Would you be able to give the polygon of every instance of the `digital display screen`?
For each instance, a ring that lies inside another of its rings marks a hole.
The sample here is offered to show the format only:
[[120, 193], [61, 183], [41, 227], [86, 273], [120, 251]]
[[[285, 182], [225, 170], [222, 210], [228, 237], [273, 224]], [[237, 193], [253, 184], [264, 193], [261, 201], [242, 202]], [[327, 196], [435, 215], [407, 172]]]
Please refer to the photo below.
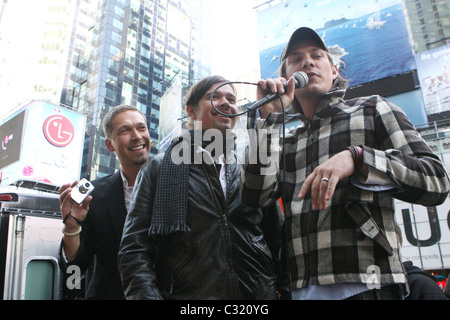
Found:
[[25, 111], [24, 111], [17, 115], [0, 126], [0, 137], [1, 141], [0, 158], [0, 169], [5, 167], [19, 160], [20, 160], [23, 127], [25, 115]]

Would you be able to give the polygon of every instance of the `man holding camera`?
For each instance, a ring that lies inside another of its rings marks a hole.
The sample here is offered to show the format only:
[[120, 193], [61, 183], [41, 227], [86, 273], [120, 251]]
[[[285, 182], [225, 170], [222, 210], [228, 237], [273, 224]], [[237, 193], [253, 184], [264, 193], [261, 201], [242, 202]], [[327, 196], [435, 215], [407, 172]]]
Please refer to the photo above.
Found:
[[[94, 180], [91, 184], [86, 182], [80, 186], [77, 181], [71, 184], [65, 184], [60, 189], [60, 205], [64, 224], [62, 241], [60, 249], [60, 265], [63, 273], [67, 276], [82, 274], [89, 268], [93, 267], [86, 294], [86, 299], [124, 299], [122, 287], [117, 267], [117, 254], [122, 234], [123, 227], [136, 177], [140, 169], [149, 159], [150, 145], [150, 138], [146, 122], [146, 117], [136, 107], [121, 105], [108, 111], [103, 120], [103, 127], [106, 139], [105, 144], [108, 150], [115, 153], [120, 163], [121, 168], [114, 174]], [[74, 201], [84, 197], [89, 191], [93, 191], [79, 204]]]

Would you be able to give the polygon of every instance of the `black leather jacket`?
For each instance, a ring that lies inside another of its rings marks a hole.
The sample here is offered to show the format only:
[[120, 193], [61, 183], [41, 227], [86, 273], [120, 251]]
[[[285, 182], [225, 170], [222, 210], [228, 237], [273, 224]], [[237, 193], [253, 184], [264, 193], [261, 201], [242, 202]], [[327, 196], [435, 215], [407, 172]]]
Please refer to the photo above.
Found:
[[[225, 201], [217, 171], [213, 165], [199, 164], [191, 164], [189, 170], [189, 195], [187, 221], [190, 231], [169, 236], [158, 245], [148, 234], [158, 173], [164, 155], [160, 154], [152, 158], [141, 170], [141, 178], [136, 186], [129, 214], [125, 222], [122, 241], [118, 257], [119, 270], [127, 299], [276, 299], [276, 286], [275, 265], [271, 250], [278, 253], [282, 215], [278, 205], [263, 209], [247, 208], [240, 199], [240, 165], [235, 163], [226, 165], [227, 193]], [[263, 232], [263, 228], [270, 228], [270, 244]]]

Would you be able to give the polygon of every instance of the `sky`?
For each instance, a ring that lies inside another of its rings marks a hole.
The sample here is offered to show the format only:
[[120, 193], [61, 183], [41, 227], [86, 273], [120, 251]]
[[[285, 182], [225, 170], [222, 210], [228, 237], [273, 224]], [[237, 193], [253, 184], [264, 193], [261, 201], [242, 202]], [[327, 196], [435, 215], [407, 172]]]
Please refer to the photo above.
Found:
[[231, 0], [223, 1], [213, 0], [212, 17], [213, 24], [212, 31], [212, 73], [223, 76], [232, 80], [246, 70], [250, 71], [259, 68], [259, 55], [258, 44], [257, 21], [257, 11], [254, 7], [265, 2], [265, 0]]
[[[37, 19], [34, 17], [43, 15], [42, 8], [37, 1], [30, 1], [27, 6], [27, 10], [23, 11], [23, 15], [18, 19], [14, 16], [6, 15], [2, 17], [4, 32], [2, 35], [3, 39], [0, 43], [0, 94], [2, 103], [0, 105], [0, 114], [4, 113], [3, 106], [15, 106], [18, 101], [22, 101], [22, 97], [31, 95], [34, 91], [34, 86], [35, 81], [38, 76], [42, 77], [42, 74], [37, 72], [30, 72], [30, 70], [36, 70], [37, 61], [40, 56], [31, 54], [31, 53], [40, 51], [40, 45], [38, 41], [41, 28], [42, 19]], [[10, 11], [16, 11], [23, 6], [23, 2], [13, 1], [9, 1], [7, 5], [11, 7]], [[3, 83], [21, 83], [20, 87], [11, 85], [4, 87]], [[30, 29], [26, 23], [32, 21], [35, 27]], [[8, 30], [14, 30], [15, 34], [12, 36]], [[20, 61], [20, 64], [10, 63], [12, 61]], [[3, 61], [9, 61], [5, 64]], [[7, 90], [6, 92], [1, 89]]]
[[[259, 58], [257, 24], [257, 11], [254, 7], [263, 3], [268, 0], [211, 0], [213, 8], [211, 16], [213, 22], [212, 31], [212, 73], [221, 75], [231, 80], [235, 80], [244, 72], [259, 70]], [[19, 101], [21, 96], [24, 96], [24, 90], [31, 94], [34, 90], [33, 84], [36, 77], [42, 78], [43, 73], [31, 74], [28, 65], [36, 62], [32, 58], [37, 59], [37, 55], [30, 55], [30, 52], [37, 52], [34, 44], [30, 43], [30, 39], [39, 39], [39, 36], [30, 36], [30, 29], [22, 21], [44, 22], [40, 19], [36, 19], [36, 15], [43, 17], [41, 13], [36, 14], [43, 7], [38, 5], [39, 1], [27, 0], [29, 10], [26, 10], [20, 19], [11, 18], [7, 25], [16, 31], [25, 32], [25, 34], [12, 38], [8, 41], [6, 50], [11, 54], [11, 58], [21, 55], [23, 63], [20, 67], [12, 65], [2, 65], [0, 69], [4, 76], [2, 81], [16, 82], [26, 74], [27, 84], [22, 80], [22, 86], [20, 90], [9, 89], [8, 96], [12, 99], [4, 105], [16, 105], [15, 101]], [[9, 1], [8, 6], [23, 6], [23, 0], [19, 1]], [[32, 30], [39, 31], [41, 27], [37, 27]], [[32, 15], [29, 17], [23, 16], [28, 13]], [[28, 39], [26, 43], [22, 39]], [[256, 79], [247, 79], [251, 81]]]

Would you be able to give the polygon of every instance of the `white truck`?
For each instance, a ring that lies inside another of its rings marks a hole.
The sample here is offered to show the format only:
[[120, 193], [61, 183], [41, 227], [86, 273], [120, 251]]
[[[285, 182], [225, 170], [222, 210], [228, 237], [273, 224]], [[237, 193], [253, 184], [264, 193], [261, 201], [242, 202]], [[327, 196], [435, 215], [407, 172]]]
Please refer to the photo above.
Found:
[[2, 300], [62, 300], [62, 277], [58, 262], [58, 252], [62, 234], [61, 230], [63, 226], [59, 204], [58, 186], [36, 181], [26, 180], [19, 180], [8, 186], [0, 186], [0, 287]]

